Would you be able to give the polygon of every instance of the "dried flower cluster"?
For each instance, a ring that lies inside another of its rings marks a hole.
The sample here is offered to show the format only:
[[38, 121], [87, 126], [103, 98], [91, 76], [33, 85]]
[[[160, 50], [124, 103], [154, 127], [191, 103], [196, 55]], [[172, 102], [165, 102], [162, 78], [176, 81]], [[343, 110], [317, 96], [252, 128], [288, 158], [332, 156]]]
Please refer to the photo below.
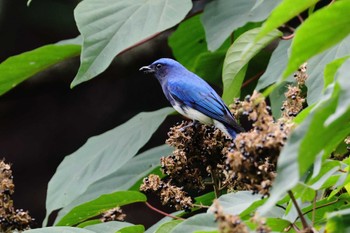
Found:
[[225, 148], [225, 152], [227, 157], [226, 164], [226, 169], [229, 175], [226, 182], [233, 182], [233, 189], [251, 190], [255, 193], [259, 193], [265, 195], [269, 195], [269, 189], [276, 175], [276, 164], [279, 153], [285, 142], [293, 124], [288, 123], [276, 122], [270, 114], [270, 108], [266, 103], [263, 96], [259, 92], [254, 92], [252, 96], [247, 96], [244, 101], [236, 101], [235, 104], [230, 106], [233, 112], [241, 112], [244, 117], [245, 115], [252, 124], [252, 129], [248, 132], [241, 133], [236, 137], [234, 147]]
[[[218, 200], [215, 200], [212, 207], [208, 210], [213, 212], [215, 216], [215, 221], [219, 223], [218, 224], [219, 232], [224, 233], [244, 233], [253, 232], [248, 230], [248, 228], [245, 223], [241, 220], [239, 216], [230, 214], [225, 214], [223, 209]], [[256, 213], [249, 221], [255, 225], [255, 232], [258, 233], [270, 233], [272, 229], [268, 227], [264, 218], [260, 218]]]
[[162, 181], [158, 175], [157, 175], [152, 174], [145, 178], [144, 177], [143, 183], [140, 188], [141, 191], [147, 192], [149, 191], [157, 193], [160, 197], [161, 201], [163, 205], [168, 205], [171, 207], [173, 206], [178, 210], [184, 209], [186, 211], [190, 211], [193, 205], [192, 198], [181, 188], [170, 184], [170, 182], [166, 182]]
[[215, 219], [218, 224], [219, 232], [224, 233], [248, 233], [249, 231], [246, 225], [241, 221], [240, 217], [236, 215], [226, 214], [224, 213], [222, 208], [218, 200], [214, 200], [214, 209]]
[[12, 232], [16, 230], [21, 231], [29, 229], [31, 225], [34, 221], [27, 212], [22, 209], [14, 209], [13, 203], [12, 196], [14, 192], [14, 187], [11, 166], [3, 161], [0, 161], [0, 183], [1, 181], [0, 188], [0, 232]]
[[104, 213], [100, 219], [102, 222], [115, 221], [124, 221], [126, 216], [126, 213], [125, 215], [120, 207], [116, 207], [114, 208], [109, 210]]
[[299, 67], [298, 71], [294, 74], [294, 78], [296, 79], [297, 85], [295, 86], [288, 86], [288, 90], [285, 94], [286, 99], [283, 103], [281, 108], [282, 112], [282, 117], [288, 120], [292, 119], [294, 117], [303, 109], [303, 105], [306, 99], [302, 97], [302, 92], [301, 88], [305, 85], [305, 82], [308, 77], [308, 74], [306, 73], [307, 69], [307, 63], [305, 63]]

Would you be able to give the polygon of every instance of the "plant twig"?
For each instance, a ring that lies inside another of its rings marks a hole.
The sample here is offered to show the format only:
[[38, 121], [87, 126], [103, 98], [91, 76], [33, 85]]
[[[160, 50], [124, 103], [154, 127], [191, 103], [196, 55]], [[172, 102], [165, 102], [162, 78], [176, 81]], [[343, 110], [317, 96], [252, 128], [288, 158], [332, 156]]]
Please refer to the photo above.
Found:
[[293, 193], [289, 189], [288, 194], [290, 197], [298, 213], [298, 215], [302, 223], [303, 227], [303, 229], [307, 229], [309, 227], [303, 214], [295, 198]]
[[175, 216], [172, 215], [158, 209], [147, 202], [145, 202], [146, 206], [150, 208], [151, 210], [155, 210], [154, 211], [159, 213], [165, 216], [178, 220], [184, 220], [183, 218]]
[[313, 209], [312, 214], [312, 224], [314, 227], [315, 217], [316, 205], [317, 193], [317, 189], [315, 192], [315, 196], [313, 200], [313, 206], [312, 211]]

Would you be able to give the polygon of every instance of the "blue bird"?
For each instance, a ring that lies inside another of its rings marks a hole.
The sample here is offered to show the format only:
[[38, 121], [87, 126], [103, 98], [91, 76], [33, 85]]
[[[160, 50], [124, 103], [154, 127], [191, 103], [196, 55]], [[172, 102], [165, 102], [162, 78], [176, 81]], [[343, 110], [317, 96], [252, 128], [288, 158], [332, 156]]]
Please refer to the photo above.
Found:
[[237, 122], [223, 101], [210, 85], [198, 76], [188, 70], [175, 60], [167, 58], [161, 58], [150, 65], [141, 67], [140, 71], [153, 74], [158, 80], [166, 97], [176, 111], [188, 118], [205, 124], [212, 125], [218, 128], [233, 139], [236, 137], [237, 133], [245, 131]]

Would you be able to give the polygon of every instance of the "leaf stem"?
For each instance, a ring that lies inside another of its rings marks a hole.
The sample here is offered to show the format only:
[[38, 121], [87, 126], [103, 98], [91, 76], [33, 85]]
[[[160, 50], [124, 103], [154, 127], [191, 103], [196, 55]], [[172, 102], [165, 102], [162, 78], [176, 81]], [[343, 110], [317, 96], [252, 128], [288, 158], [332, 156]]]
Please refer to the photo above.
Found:
[[290, 189], [288, 192], [288, 194], [290, 197], [298, 213], [298, 215], [302, 223], [303, 227], [303, 229], [305, 229], [309, 228], [309, 227], [303, 214], [294, 196], [294, 195]]
[[172, 215], [158, 209], [147, 202], [145, 202], [146, 206], [150, 208], [152, 210], [165, 216], [178, 220], [184, 220], [183, 218], [175, 216]]

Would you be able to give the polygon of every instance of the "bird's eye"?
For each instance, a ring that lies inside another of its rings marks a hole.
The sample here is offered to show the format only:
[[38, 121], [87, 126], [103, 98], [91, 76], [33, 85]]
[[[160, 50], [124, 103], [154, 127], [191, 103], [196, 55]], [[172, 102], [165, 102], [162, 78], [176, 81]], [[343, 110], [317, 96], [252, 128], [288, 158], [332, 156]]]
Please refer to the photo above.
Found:
[[156, 67], [156, 69], [160, 69], [162, 66], [162, 64], [157, 64]]

